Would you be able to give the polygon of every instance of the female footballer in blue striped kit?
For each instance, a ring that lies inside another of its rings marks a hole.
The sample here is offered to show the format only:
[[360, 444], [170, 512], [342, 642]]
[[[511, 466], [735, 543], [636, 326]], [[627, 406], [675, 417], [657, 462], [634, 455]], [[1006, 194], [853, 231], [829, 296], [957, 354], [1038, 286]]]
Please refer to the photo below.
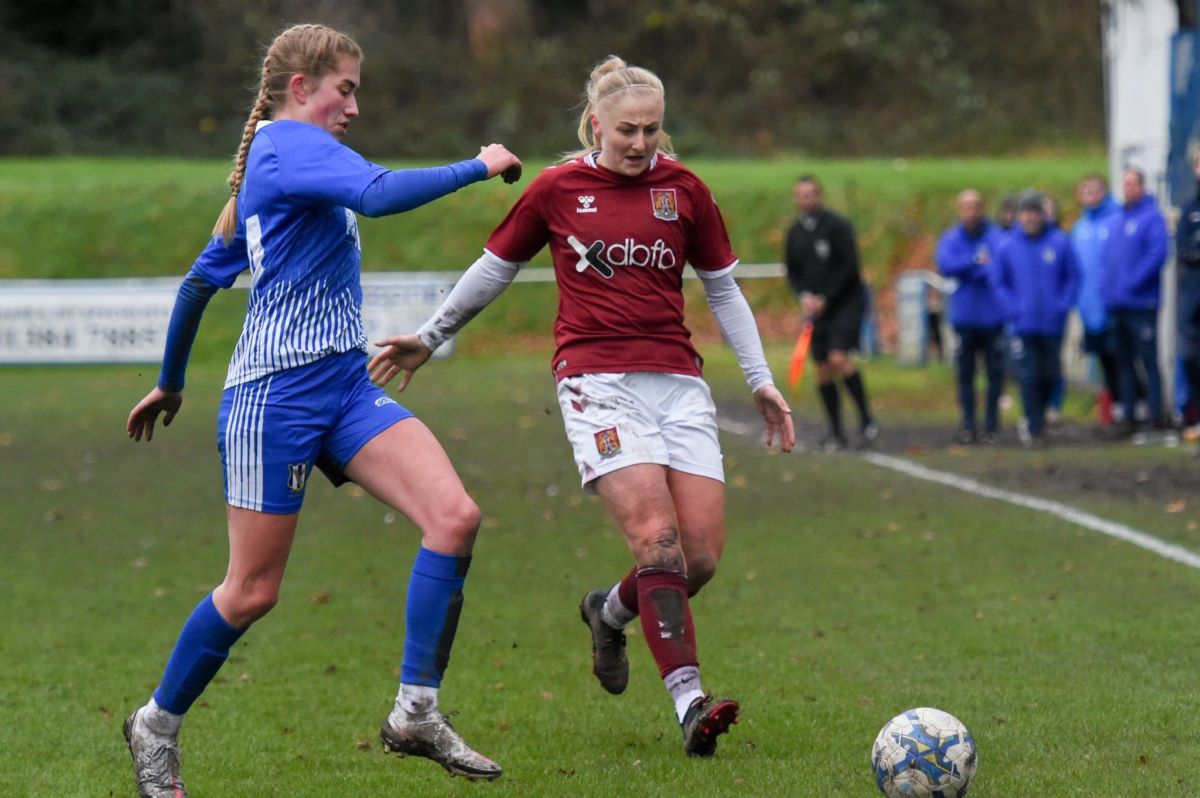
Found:
[[369, 381], [361, 307], [360, 244], [355, 213], [375, 218], [414, 208], [476, 181], [519, 170], [520, 161], [500, 144], [489, 145], [475, 158], [437, 168], [392, 171], [367, 161], [339, 141], [358, 112], [361, 49], [350, 37], [320, 25], [297, 25], [284, 30], [266, 50], [257, 99], [246, 125], [230, 182], [233, 192], [210, 241], [184, 279], [170, 322], [159, 383], [131, 412], [126, 426], [130, 438], [150, 441], [159, 414], [168, 426], [181, 407], [186, 360], [209, 297], [249, 269], [252, 283], [243, 332], [231, 359], [219, 414], [218, 435], [228, 506], [229, 562], [225, 578], [187, 619], [153, 697], [129, 717], [124, 726], [142, 796], [183, 796], [177, 738], [184, 714], [213, 678], [241, 634], [276, 604], [309, 474], [315, 464], [336, 484], [350, 480], [411, 519], [423, 535], [409, 582], [401, 687], [380, 735], [388, 752], [429, 757], [455, 775], [491, 779], [501, 774], [499, 765], [471, 749], [439, 713], [437, 697], [461, 610], [463, 585], [480, 516], [441, 446], [426, 426]]

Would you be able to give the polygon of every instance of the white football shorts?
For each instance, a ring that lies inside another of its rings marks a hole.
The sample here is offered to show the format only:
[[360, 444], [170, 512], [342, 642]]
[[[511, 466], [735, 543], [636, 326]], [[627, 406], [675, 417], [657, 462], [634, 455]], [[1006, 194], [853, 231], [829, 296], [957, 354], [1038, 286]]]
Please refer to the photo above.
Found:
[[708, 385], [700, 378], [688, 375], [653, 372], [589, 374], [564, 378], [556, 386], [567, 438], [572, 448], [584, 490], [594, 494], [594, 481], [599, 477], [630, 465], [646, 463], [660, 464], [681, 472], [708, 477], [723, 482], [724, 474], [716, 420], [716, 410]]

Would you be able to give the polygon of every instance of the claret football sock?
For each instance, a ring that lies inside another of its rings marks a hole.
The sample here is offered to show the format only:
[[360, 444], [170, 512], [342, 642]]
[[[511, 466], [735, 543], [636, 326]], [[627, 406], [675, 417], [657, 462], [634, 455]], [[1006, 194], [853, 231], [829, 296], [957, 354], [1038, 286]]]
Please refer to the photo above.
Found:
[[681, 572], [650, 568], [641, 568], [638, 573], [638, 589], [641, 625], [647, 643], [663, 677], [680, 668], [688, 666], [698, 667], [695, 633], [687, 597], [686, 576]]
[[[637, 580], [635, 568], [619, 583], [610, 590], [601, 613], [602, 620], [608, 625], [616, 629], [622, 629], [637, 617]], [[631, 595], [633, 599], [632, 607], [626, 601], [626, 597]]]

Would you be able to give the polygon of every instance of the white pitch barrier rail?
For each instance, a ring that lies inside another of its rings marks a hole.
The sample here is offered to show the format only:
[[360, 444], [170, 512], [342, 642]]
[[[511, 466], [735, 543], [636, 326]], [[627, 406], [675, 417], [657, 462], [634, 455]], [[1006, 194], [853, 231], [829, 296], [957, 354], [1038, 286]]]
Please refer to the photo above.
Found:
[[[0, 364], [154, 363], [161, 360], [169, 318], [174, 306], [181, 278], [151, 278], [143, 279], [63, 280], [0, 280]], [[426, 272], [422, 273], [374, 273], [362, 275], [363, 319], [368, 341], [418, 328], [439, 306], [459, 275]], [[453, 351], [453, 341], [449, 341], [437, 350], [436, 357], [448, 357]], [[247, 277], [236, 282], [234, 288], [247, 289], [250, 283]]]
[[[60, 280], [0, 280], [0, 364], [154, 363], [161, 360], [167, 327], [181, 278]], [[421, 272], [367, 272], [362, 275], [364, 325], [368, 341], [416, 329], [429, 318], [461, 276], [461, 272], [425, 271]], [[778, 277], [785, 273], [781, 264], [740, 264], [735, 273], [740, 278]], [[518, 282], [554, 282], [552, 268], [523, 268], [516, 278]], [[447, 357], [453, 352], [452, 339], [436, 350], [435, 357]], [[248, 290], [251, 279], [244, 274], [233, 287]], [[691, 278], [695, 274], [688, 268], [684, 276]]]

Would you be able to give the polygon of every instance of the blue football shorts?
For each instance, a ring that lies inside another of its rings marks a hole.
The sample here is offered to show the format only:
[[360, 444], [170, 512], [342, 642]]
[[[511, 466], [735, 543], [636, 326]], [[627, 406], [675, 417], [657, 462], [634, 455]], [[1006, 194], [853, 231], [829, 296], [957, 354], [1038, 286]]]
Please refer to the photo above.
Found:
[[347, 480], [342, 470], [362, 447], [383, 430], [414, 415], [370, 382], [365, 353], [358, 350], [332, 355], [306, 365], [277, 372], [224, 390], [218, 418], [217, 441], [223, 467], [226, 498], [230, 506], [277, 514], [287, 514], [300, 510], [309, 476], [315, 464], [338, 486]]

